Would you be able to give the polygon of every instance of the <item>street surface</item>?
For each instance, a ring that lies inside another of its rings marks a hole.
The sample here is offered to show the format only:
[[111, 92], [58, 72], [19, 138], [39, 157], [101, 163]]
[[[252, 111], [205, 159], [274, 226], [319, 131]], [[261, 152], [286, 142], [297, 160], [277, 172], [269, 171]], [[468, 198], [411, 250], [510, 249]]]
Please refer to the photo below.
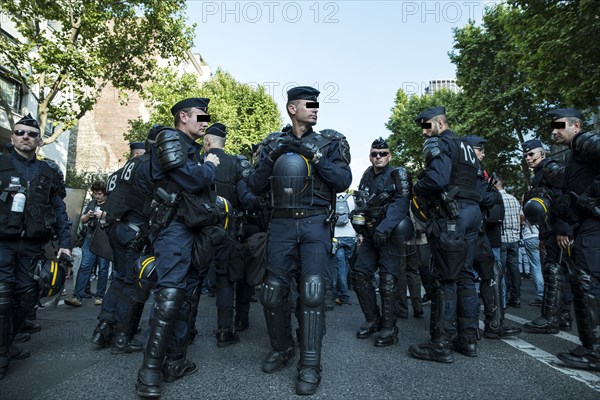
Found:
[[[554, 335], [523, 334], [516, 340], [480, 340], [477, 358], [468, 358], [456, 352], [454, 364], [443, 364], [418, 360], [407, 355], [409, 345], [427, 340], [429, 306], [425, 307], [425, 319], [399, 320], [399, 341], [397, 345], [385, 348], [375, 348], [369, 340], [357, 340], [354, 335], [363, 318], [353, 292], [351, 306], [337, 306], [327, 314], [327, 333], [324, 339], [322, 380], [320, 390], [310, 399], [546, 399], [600, 399], [600, 373], [565, 368], [554, 355], [577, 345], [576, 331]], [[51, 306], [38, 310], [38, 321], [43, 327], [42, 331], [32, 335], [32, 341], [20, 345], [31, 350], [32, 358], [12, 362], [7, 375], [0, 383], [0, 399], [86, 400], [121, 399], [136, 399], [134, 385], [143, 354], [112, 355], [108, 349], [94, 350], [89, 340], [100, 308], [88, 299], [81, 308], [70, 308], [61, 301], [56, 309]], [[261, 361], [269, 347], [260, 303], [252, 303], [250, 329], [240, 334], [241, 343], [218, 349], [213, 331], [216, 327], [215, 299], [202, 295], [197, 325], [201, 333], [188, 352], [188, 357], [198, 365], [198, 372], [176, 382], [163, 385], [163, 399], [301, 399], [295, 393], [295, 366], [298, 356], [282, 371], [269, 375], [260, 371]], [[538, 316], [541, 308], [527, 305], [533, 297], [533, 282], [523, 279], [522, 309], [507, 309], [507, 318], [521, 324]], [[73, 280], [69, 280], [67, 285], [70, 294]]]

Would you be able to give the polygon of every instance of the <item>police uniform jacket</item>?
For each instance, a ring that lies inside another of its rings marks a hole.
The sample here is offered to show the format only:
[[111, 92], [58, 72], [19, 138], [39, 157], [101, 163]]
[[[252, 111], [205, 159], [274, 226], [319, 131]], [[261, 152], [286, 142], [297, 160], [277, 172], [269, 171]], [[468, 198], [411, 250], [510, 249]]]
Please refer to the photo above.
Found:
[[[534, 174], [532, 181], [531, 189], [524, 200], [527, 201], [532, 197], [539, 196], [548, 197], [553, 202], [557, 201], [562, 193], [562, 188], [564, 184], [565, 171], [565, 167], [561, 165], [556, 161], [545, 157], [534, 169]], [[557, 217], [552, 211], [550, 214], [552, 230], [548, 232], [540, 232], [543, 238], [556, 235], [572, 236], [572, 227], [566, 222]]]
[[[375, 230], [389, 236], [392, 231], [408, 214], [410, 206], [410, 198], [401, 196], [395, 189], [394, 193], [389, 201], [382, 217]], [[377, 195], [383, 192], [392, 181], [391, 176], [393, 169], [388, 163], [377, 175], [372, 166], [365, 171], [359, 185], [359, 190], [367, 191], [371, 195]]]
[[[66, 195], [66, 191], [62, 174], [55, 163], [47, 160], [40, 160], [34, 157], [33, 159], [27, 159], [22, 156], [18, 152], [14, 151], [7, 155], [0, 155], [2, 167], [2, 182], [0, 182], [0, 189], [3, 190], [10, 184], [10, 176], [5, 179], [4, 174], [11, 175], [15, 172], [20, 177], [21, 185], [26, 187], [29, 186], [26, 193], [27, 199], [26, 208], [25, 212], [33, 215], [30, 210], [34, 207], [38, 207], [48, 205], [53, 209], [55, 216], [55, 221], [51, 224], [58, 238], [58, 244], [59, 248], [70, 248], [71, 244], [70, 229], [71, 225], [66, 210], [66, 206], [63, 199]], [[52, 170], [53, 176], [50, 186], [48, 199], [42, 199], [37, 195], [41, 190], [41, 186], [40, 180], [44, 170]], [[2, 213], [10, 213], [10, 206], [7, 210], [3, 206]], [[40, 204], [32, 204], [37, 197]], [[27, 237], [27, 226], [25, 226], [25, 237]], [[42, 218], [47, 215], [37, 215], [38, 218]], [[36, 181], [38, 185], [33, 185]], [[9, 170], [14, 167], [13, 171]]]
[[[314, 181], [313, 190], [313, 207], [322, 207], [329, 206], [334, 195], [347, 189], [352, 181], [352, 174], [346, 157], [342, 154], [341, 141], [337, 139], [333, 139], [324, 147], [320, 149], [322, 156], [318, 163], [311, 163]], [[249, 186], [252, 192], [258, 195], [268, 191], [274, 163], [268, 156], [272, 148], [267, 145], [262, 145], [258, 162], [254, 171], [249, 178]], [[276, 140], [281, 139], [315, 144], [318, 146], [322, 139], [321, 134], [310, 129], [299, 139], [295, 137], [291, 131], [273, 133], [265, 140]]]

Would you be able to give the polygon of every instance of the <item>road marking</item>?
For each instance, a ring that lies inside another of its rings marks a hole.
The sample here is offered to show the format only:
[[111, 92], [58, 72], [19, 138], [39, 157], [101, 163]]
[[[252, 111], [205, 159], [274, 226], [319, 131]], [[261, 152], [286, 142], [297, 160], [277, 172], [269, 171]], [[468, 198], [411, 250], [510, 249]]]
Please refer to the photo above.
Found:
[[[519, 338], [512, 338], [508, 339], [501, 339], [502, 341], [554, 369], [584, 384], [594, 390], [600, 393], [600, 376], [583, 370], [567, 368], [557, 357], [540, 349], [529, 343]], [[510, 315], [511, 319], [517, 322], [516, 319], [526, 322], [529, 321]], [[480, 320], [480, 328], [484, 329], [484, 323]]]
[[[578, 337], [574, 335], [567, 333], [563, 331], [559, 331], [559, 333], [553, 335], [562, 339], [569, 341], [578, 345], [581, 343]], [[513, 321], [523, 325], [528, 322], [530, 322], [530, 321], [511, 314], [505, 314], [505, 318]], [[546, 334], [539, 334], [542, 335], [548, 335]], [[537, 333], [532, 333], [535, 334]]]

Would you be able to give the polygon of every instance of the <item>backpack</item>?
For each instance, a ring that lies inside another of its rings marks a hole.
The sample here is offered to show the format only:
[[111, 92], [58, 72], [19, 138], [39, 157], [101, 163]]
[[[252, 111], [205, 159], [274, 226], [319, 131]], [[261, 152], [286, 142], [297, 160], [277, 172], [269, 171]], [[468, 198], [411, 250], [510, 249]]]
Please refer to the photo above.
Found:
[[345, 226], [349, 221], [349, 217], [350, 211], [348, 203], [348, 199], [350, 196], [350, 194], [345, 194], [337, 197], [336, 204], [336, 213], [337, 217], [336, 226]]

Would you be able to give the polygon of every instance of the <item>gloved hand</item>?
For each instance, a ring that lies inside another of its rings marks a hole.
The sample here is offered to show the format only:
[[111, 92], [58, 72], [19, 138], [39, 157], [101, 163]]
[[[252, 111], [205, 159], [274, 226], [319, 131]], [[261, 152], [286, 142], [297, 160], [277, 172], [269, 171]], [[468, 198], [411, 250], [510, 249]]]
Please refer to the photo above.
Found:
[[381, 232], [377, 231], [375, 231], [373, 238], [373, 242], [375, 247], [377, 248], [381, 248], [385, 246], [386, 242], [387, 239], [385, 234]]
[[296, 152], [301, 155], [305, 157], [311, 162], [314, 158], [315, 154], [320, 154], [318, 146], [312, 143], [303, 143], [297, 148]]
[[274, 162], [282, 155], [290, 151], [294, 151], [294, 143], [289, 140], [279, 140], [275, 148], [270, 152], [268, 157]]

